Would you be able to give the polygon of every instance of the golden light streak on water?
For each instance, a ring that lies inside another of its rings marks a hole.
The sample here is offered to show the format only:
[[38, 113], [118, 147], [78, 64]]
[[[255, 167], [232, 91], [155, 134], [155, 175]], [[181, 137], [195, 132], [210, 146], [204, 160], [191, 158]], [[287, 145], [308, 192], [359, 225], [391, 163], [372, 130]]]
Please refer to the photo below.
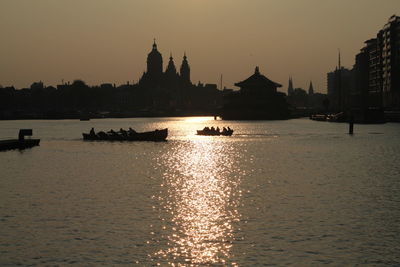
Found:
[[168, 247], [155, 253], [157, 257], [164, 258], [170, 265], [193, 266], [204, 264], [223, 264], [229, 261], [234, 234], [234, 222], [240, 218], [237, 208], [240, 198], [240, 193], [237, 189], [239, 181], [233, 172], [233, 159], [234, 154], [227, 143], [210, 138], [205, 138], [182, 143], [164, 158], [168, 168], [164, 176], [164, 186], [167, 194], [161, 199], [170, 216], [170, 222], [166, 222], [165, 228], [170, 228], [166, 236]]
[[192, 123], [203, 122], [212, 121], [213, 119], [214, 118], [209, 116], [207, 117], [185, 117], [184, 120], [186, 122]]

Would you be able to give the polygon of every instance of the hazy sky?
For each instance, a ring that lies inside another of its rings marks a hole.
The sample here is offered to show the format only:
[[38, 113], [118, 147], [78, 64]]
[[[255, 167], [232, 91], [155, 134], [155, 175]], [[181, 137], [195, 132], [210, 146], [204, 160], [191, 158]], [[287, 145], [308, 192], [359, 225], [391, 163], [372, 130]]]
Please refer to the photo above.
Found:
[[400, 0], [0, 0], [0, 84], [4, 86], [14, 85], [18, 88], [30, 86], [32, 82], [41, 80], [47, 85], [54, 85], [79, 78], [91, 85], [107, 82], [119, 84], [138, 80], [146, 67], [146, 58], [151, 49], [153, 38], [157, 39], [158, 48], [163, 55], [165, 69], [171, 51], [178, 69], [185, 50], [187, 54], [193, 82], [218, 83], [222, 73], [224, 86], [232, 88], [234, 83], [244, 79], [254, 72], [254, 67], [258, 64], [261, 72], [271, 79], [283, 85], [282, 91], [286, 91], [289, 74], [293, 77], [295, 87], [308, 88], [309, 81], [313, 80], [315, 91], [326, 92], [326, 73], [337, 65], [337, 49], [341, 49], [343, 66], [349, 67], [353, 66], [355, 55], [363, 45], [364, 41], [375, 36], [392, 14], [400, 15]]

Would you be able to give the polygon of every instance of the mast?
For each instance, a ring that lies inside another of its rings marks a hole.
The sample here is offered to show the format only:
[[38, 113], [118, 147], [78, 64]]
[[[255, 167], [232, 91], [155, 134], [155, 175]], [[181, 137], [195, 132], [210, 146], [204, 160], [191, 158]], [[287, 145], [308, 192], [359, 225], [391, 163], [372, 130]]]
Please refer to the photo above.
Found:
[[344, 94], [342, 88], [342, 77], [341, 73], [342, 69], [341, 64], [341, 56], [340, 49], [338, 49], [338, 71], [337, 75], [338, 83], [338, 99], [340, 111], [344, 111]]

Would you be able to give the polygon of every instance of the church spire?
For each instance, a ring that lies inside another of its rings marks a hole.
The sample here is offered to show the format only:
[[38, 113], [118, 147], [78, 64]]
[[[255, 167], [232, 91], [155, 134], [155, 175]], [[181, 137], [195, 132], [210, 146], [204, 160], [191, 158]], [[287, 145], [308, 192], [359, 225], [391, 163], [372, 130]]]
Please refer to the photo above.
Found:
[[292, 95], [294, 91], [293, 87], [293, 83], [292, 78], [293, 77], [289, 76], [288, 92], [288, 95]]
[[314, 93], [314, 91], [312, 81], [310, 81], [309, 90], [308, 88], [308, 93], [309, 95], [313, 95]]
[[153, 50], [157, 50], [157, 47], [156, 40], [154, 37], [153, 41], [154, 39], [153, 46]]

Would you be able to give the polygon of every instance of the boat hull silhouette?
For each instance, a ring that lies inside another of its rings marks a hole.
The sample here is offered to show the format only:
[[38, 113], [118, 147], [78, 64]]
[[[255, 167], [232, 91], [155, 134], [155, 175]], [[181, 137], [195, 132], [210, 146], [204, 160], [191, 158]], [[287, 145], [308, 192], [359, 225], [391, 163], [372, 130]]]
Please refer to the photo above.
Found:
[[207, 130], [197, 130], [197, 135], [210, 136], [231, 136], [233, 134], [233, 130], [224, 131], [222, 132]]
[[83, 140], [92, 141], [166, 141], [166, 139], [168, 135], [168, 130], [167, 128], [165, 129], [152, 131], [139, 133], [140, 132], [134, 133], [128, 133], [125, 135], [118, 133], [112, 134], [108, 134], [103, 132], [99, 132], [98, 134], [93, 135], [86, 133], [82, 133], [83, 137]]
[[0, 151], [6, 150], [17, 149], [23, 149], [30, 148], [35, 146], [39, 146], [40, 140], [41, 139], [27, 139], [23, 140], [14, 139], [10, 140], [1, 140], [0, 143]]

